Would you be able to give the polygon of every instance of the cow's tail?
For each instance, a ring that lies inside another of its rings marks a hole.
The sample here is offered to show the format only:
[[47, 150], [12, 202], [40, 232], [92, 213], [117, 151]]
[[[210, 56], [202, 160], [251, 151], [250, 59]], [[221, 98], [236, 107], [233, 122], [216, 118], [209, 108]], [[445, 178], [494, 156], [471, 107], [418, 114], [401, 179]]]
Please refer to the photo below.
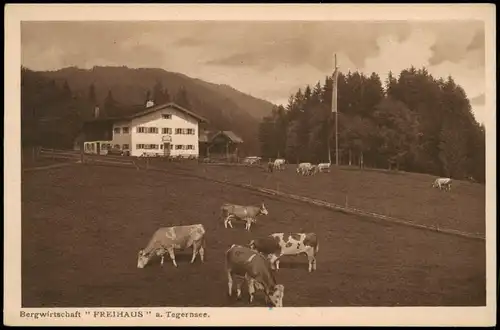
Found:
[[319, 249], [319, 241], [316, 242], [315, 253], [318, 253]]

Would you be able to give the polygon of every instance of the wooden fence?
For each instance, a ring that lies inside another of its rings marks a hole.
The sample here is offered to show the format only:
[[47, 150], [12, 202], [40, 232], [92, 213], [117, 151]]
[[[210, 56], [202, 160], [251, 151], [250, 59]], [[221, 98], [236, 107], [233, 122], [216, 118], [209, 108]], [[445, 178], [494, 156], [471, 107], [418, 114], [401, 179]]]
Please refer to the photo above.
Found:
[[105, 155], [87, 154], [80, 152], [82, 151], [68, 150], [61, 150], [41, 148], [38, 154], [38, 157], [48, 158], [55, 159], [62, 159], [77, 162], [82, 164], [97, 165], [112, 165], [128, 167], [133, 167], [139, 169], [138, 165], [136, 163], [135, 158], [126, 156]]

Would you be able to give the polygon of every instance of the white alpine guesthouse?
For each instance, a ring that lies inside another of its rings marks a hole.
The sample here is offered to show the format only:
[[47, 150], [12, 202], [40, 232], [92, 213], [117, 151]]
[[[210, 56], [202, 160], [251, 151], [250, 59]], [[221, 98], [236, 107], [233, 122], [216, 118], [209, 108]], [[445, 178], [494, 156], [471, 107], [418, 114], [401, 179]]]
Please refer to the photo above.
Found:
[[123, 117], [104, 119], [112, 125], [112, 139], [108, 141], [87, 141], [84, 148], [86, 152], [103, 154], [110, 148], [119, 149], [129, 156], [141, 156], [146, 155], [194, 157], [199, 158], [199, 123], [207, 123], [206, 119], [174, 103], [169, 103], [155, 106], [152, 101], [148, 101], [145, 110]]

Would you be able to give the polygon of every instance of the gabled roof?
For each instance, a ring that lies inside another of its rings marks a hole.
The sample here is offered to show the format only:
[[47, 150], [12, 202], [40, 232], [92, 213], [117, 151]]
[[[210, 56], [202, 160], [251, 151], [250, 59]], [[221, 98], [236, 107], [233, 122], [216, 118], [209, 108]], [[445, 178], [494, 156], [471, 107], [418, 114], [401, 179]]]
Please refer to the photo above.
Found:
[[219, 134], [224, 134], [234, 143], [243, 143], [243, 140], [233, 132], [231, 131], [221, 131], [223, 132], [219, 132]]
[[243, 143], [243, 140], [233, 132], [231, 131], [208, 131], [204, 130], [206, 131], [200, 131], [199, 136], [199, 142], [210, 142], [216, 137], [221, 134], [226, 136], [227, 137], [234, 143]]
[[201, 122], [207, 122], [209, 121], [205, 118], [197, 114], [178, 105], [172, 102], [168, 103], [155, 106], [153, 106], [144, 110], [130, 115], [123, 119], [131, 119], [135, 118], [140, 117], [147, 114], [153, 113], [159, 110], [170, 107], [174, 108], [180, 111], [197, 119]]
[[203, 123], [207, 123], [208, 121], [207, 119], [199, 115], [176, 104], [172, 102], [168, 103], [154, 106], [147, 108], [140, 107], [144, 110], [121, 116], [100, 118], [96, 118], [89, 120], [90, 122], [101, 121], [114, 121], [129, 120], [143, 116], [166, 108], [171, 107], [192, 117]]

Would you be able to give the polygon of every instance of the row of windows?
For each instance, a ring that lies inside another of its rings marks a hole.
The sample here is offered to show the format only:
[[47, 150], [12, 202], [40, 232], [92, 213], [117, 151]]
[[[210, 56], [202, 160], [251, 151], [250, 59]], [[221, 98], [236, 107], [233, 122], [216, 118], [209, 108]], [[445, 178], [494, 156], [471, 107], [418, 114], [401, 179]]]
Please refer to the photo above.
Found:
[[[156, 134], [160, 133], [159, 132], [159, 128], [155, 127], [144, 127], [140, 126], [142, 127], [137, 127], [137, 133]], [[195, 133], [195, 129], [189, 128], [176, 128], [175, 130], [175, 134], [178, 135], [194, 135]], [[115, 135], [116, 134], [128, 134], [129, 132], [129, 127], [115, 127], [113, 131]], [[172, 134], [172, 128], [161, 128], [162, 135], [163, 134]]]
[[[137, 127], [137, 132], [140, 133], [158, 134], [159, 132], [159, 128], [155, 127]], [[175, 130], [175, 134], [178, 135], [184, 134], [185, 135], [194, 135], [195, 133], [195, 129], [189, 128], [176, 128]], [[172, 129], [170, 128], [162, 128], [161, 130], [162, 134], [172, 134]]]
[[121, 134], [119, 133], [128, 134], [129, 132], [129, 127], [115, 127], [113, 131], [116, 134]]
[[[102, 143], [100, 146], [101, 150], [107, 150], [112, 148], [113, 147], [119, 149], [125, 150], [129, 150], [129, 144], [124, 144], [121, 146], [118, 144], [113, 145], [108, 143]], [[85, 150], [94, 150], [96, 147], [97, 146], [93, 143], [87, 143], [89, 144], [85, 144]]]
[[[156, 144], [136, 144], [136, 149], [145, 149], [149, 150], [154, 149], [163, 149], [163, 144], [160, 145]], [[192, 145], [175, 145], [175, 150], [194, 150], [196, 146]], [[170, 145], [170, 149], [174, 149], [174, 145]]]

